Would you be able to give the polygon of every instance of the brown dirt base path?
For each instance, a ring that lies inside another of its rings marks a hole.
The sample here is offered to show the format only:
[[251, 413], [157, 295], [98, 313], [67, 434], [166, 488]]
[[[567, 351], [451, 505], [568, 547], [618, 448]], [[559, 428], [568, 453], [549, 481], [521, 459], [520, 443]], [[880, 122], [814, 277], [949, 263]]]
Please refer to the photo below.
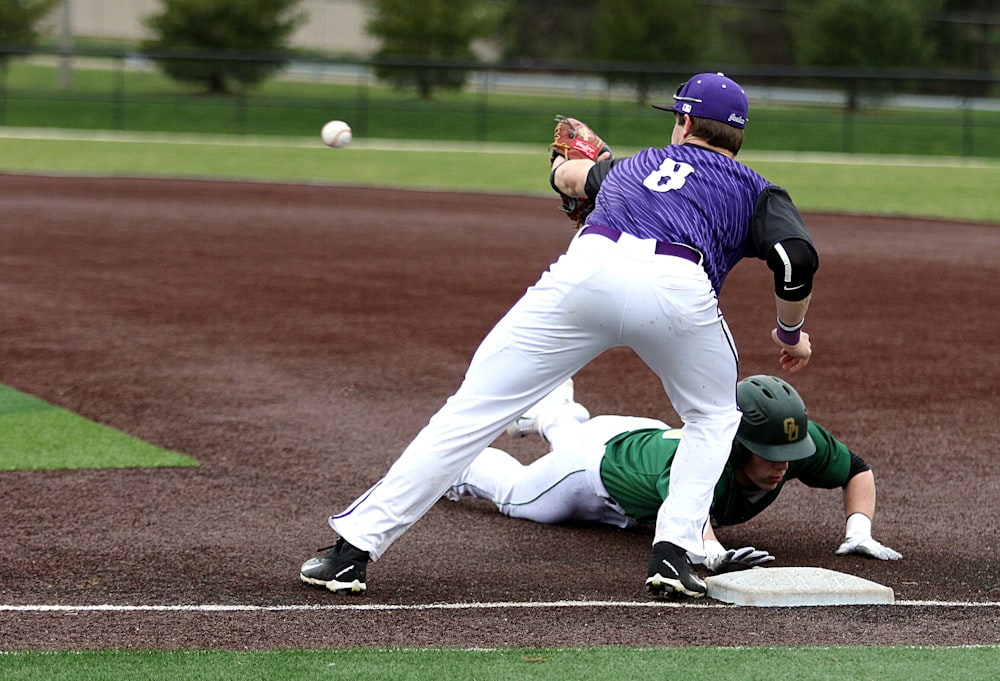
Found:
[[[1000, 474], [995, 454], [1000, 358], [1000, 228], [986, 225], [823, 215], [806, 216], [823, 259], [808, 327], [814, 341], [814, 361], [793, 378], [815, 417], [871, 463], [880, 486], [876, 536], [906, 556], [894, 564], [834, 555], [844, 529], [840, 494], [792, 485], [772, 508], [750, 523], [721, 533], [724, 543], [768, 548], [783, 566], [819, 566], [888, 584], [905, 604], [893, 606], [760, 609], [705, 603], [651, 606], [642, 593], [650, 531], [545, 526], [502, 518], [486, 504], [441, 502], [369, 570], [369, 595], [353, 601], [298, 584], [298, 566], [333, 537], [325, 522], [377, 479], [459, 382], [479, 339], [564, 248], [572, 232], [553, 199], [249, 183], [0, 176], [0, 382], [201, 461], [199, 469], [2, 472], [4, 509], [0, 537], [0, 649], [281, 648], [344, 646], [441, 646], [989, 644], [1000, 643]], [[577, 395], [593, 412], [655, 415], [677, 423], [651, 373], [628, 351], [611, 351], [578, 374]], [[746, 262], [732, 274], [721, 301], [741, 350], [741, 375], [781, 372], [767, 334], [774, 320], [768, 271], [760, 262]], [[267, 605], [246, 611], [13, 610], [17, 605], [99, 606]], [[386, 609], [379, 605], [596, 602], [582, 607]], [[543, 443], [505, 439], [497, 443], [526, 460], [543, 453]]]

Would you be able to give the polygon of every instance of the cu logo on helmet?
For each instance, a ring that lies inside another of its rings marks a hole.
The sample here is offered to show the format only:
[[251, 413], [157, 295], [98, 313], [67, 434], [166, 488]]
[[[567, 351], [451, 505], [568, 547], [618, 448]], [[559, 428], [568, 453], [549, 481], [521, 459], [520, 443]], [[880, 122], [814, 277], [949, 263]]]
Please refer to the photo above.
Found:
[[800, 430], [794, 418], [786, 418], [783, 422], [783, 430], [789, 442], [794, 442], [799, 440]]

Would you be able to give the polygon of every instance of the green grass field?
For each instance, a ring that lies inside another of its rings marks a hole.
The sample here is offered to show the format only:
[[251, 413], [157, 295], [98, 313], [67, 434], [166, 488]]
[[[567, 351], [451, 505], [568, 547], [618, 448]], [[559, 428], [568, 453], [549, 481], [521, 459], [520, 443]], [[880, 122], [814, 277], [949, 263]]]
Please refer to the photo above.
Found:
[[[782, 679], [913, 681], [946, 679], [957, 681], [994, 678], [1000, 663], [999, 647], [942, 648], [922, 647], [750, 648], [652, 647], [639, 649], [603, 648], [480, 651], [336, 649], [316, 651], [158, 651], [0, 652], [0, 677], [7, 679], [89, 679], [115, 681], [127, 679], [366, 679], [493, 679], [574, 679], [604, 676], [610, 668], [619, 679]], [[40, 132], [0, 127], [0, 172], [164, 176], [300, 182], [517, 193], [551, 196], [546, 177], [546, 139], [515, 140], [520, 144], [482, 145], [428, 144], [420, 149], [403, 133], [404, 142], [358, 136], [355, 145], [332, 151], [318, 143], [319, 127], [335, 108], [316, 107], [299, 132], [261, 139], [239, 135], [181, 137], [156, 131], [140, 135], [49, 128]], [[947, 218], [1000, 224], [1000, 203], [995, 198], [1000, 181], [1000, 162], [939, 157], [855, 157], [830, 154], [777, 154], [748, 149], [741, 160], [790, 190], [802, 210]], [[189, 120], [168, 126], [168, 133], [184, 133], [198, 127]], [[138, 455], [133, 465], [145, 465]]]
[[31, 470], [96, 468], [183, 466], [198, 466], [197, 461], [190, 457], [162, 449], [109, 427], [98, 424], [32, 396], [0, 384], [0, 470]]
[[415, 650], [334, 649], [319, 651], [275, 651], [267, 652], [199, 651], [90, 652], [68, 653], [27, 652], [0, 654], [0, 671], [6, 681], [46, 681], [142, 679], [146, 681], [204, 680], [223, 681], [300, 681], [333, 680], [356, 681], [375, 679], [382, 681], [547, 681], [600, 678], [613, 668], [616, 681], [739, 679], [747, 681], [941, 681], [981, 681], [993, 678], [1000, 661], [1000, 648], [989, 647], [939, 649], [924, 647], [876, 647], [842, 647], [818, 648], [653, 648], [637, 650], [609, 647], [579, 649]]
[[[293, 138], [183, 135], [158, 133], [110, 133], [0, 128], [0, 172], [193, 177], [381, 186], [529, 194], [554, 197], [547, 183], [545, 139], [536, 145], [413, 142], [359, 138], [348, 148], [333, 150], [321, 145], [318, 126], [313, 137]], [[740, 160], [789, 190], [802, 210], [862, 214], [912, 216], [1000, 223], [1000, 207], [995, 188], [1000, 185], [1000, 161], [939, 157], [856, 156], [812, 153], [747, 152]]]

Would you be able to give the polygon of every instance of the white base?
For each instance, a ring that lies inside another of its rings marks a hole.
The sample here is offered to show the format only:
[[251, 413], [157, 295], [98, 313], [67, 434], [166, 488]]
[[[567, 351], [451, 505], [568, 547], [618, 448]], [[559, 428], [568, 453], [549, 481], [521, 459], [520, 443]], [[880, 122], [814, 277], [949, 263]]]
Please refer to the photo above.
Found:
[[812, 606], [890, 604], [894, 603], [894, 593], [891, 588], [851, 575], [822, 568], [802, 567], [758, 568], [707, 577], [708, 597], [728, 603], [753, 606]]

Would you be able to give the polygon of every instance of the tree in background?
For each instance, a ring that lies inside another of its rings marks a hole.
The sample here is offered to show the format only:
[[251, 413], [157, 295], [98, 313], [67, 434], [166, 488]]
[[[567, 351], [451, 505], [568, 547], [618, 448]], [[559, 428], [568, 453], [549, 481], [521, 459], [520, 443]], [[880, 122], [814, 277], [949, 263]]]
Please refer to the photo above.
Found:
[[[375, 71], [379, 78], [398, 87], [415, 89], [421, 98], [430, 98], [436, 89], [461, 89], [478, 60], [472, 46], [480, 39], [497, 43], [502, 61], [529, 65], [547, 61], [586, 71], [607, 63], [604, 73], [611, 82], [632, 83], [640, 103], [648, 101], [654, 88], [677, 81], [678, 75], [696, 68], [738, 72], [740, 66], [814, 66], [870, 72], [850, 85], [852, 105], [857, 103], [858, 83], [869, 92], [884, 91], [891, 84], [872, 75], [872, 69], [939, 67], [992, 71], [996, 60], [1000, 14], [992, 0], [422, 0], [364, 0], [370, 11], [365, 30], [379, 41]], [[204, 53], [200, 59], [160, 59], [161, 66], [174, 78], [204, 83], [209, 91], [224, 92], [234, 83], [252, 85], [285, 65], [278, 48], [303, 18], [293, 12], [299, 0], [162, 0], [164, 11], [146, 21], [160, 38], [146, 43], [146, 48]], [[253, 50], [245, 61], [226, 63], [204, 58], [204, 54], [219, 50]], [[963, 94], [984, 94], [989, 78], [962, 83]], [[942, 80], [921, 87], [955, 91], [956, 84]], [[0, 0], [0, 7], [26, 4]], [[894, 90], [914, 84], [891, 83]], [[752, 82], [769, 81], [763, 73]], [[35, 0], [48, 5], [59, 0]]]
[[685, 78], [678, 79], [678, 73], [687, 73], [683, 67], [672, 73], [666, 73], [656, 66], [665, 64], [686, 65], [699, 63], [707, 53], [711, 38], [711, 13], [702, 0], [600, 0], [595, 25], [601, 27], [596, 33], [597, 54], [605, 61], [631, 65], [631, 72], [610, 72], [608, 76], [610, 82], [627, 82], [635, 84], [638, 103], [645, 104], [652, 88], [665, 82], [680, 84]]
[[599, 0], [505, 0], [501, 9], [498, 24], [497, 38], [502, 58], [512, 62], [584, 60], [595, 60], [596, 35], [606, 28], [595, 22]]
[[792, 15], [785, 0], [771, 0], [765, 3], [751, 2], [744, 6], [734, 3], [723, 3], [713, 9], [713, 33], [710, 51], [706, 58], [710, 62], [745, 65], [768, 66], [787, 66], [795, 63], [794, 47], [790, 22]]
[[[793, 24], [798, 64], [806, 66], [864, 69], [917, 68], [927, 65], [933, 53], [933, 45], [928, 36], [932, 14], [939, 8], [940, 0], [796, 0], [793, 6], [798, 12]], [[889, 82], [872, 80], [865, 87], [871, 91], [883, 91], [889, 86]], [[856, 91], [851, 91], [849, 106], [857, 107]]]
[[[529, 65], [550, 60], [560, 62], [575, 60], [586, 62], [586, 68], [596, 68], [598, 59], [609, 59], [623, 69], [634, 65], [641, 70], [669, 65], [672, 73], [664, 73], [661, 80], [656, 72], [617, 79], [636, 84], [640, 99], [645, 99], [646, 93], [661, 82], [673, 85], [679, 72], [690, 73], [692, 68], [711, 68], [736, 71], [738, 66], [794, 66], [796, 62], [791, 22], [797, 16], [788, 6], [796, 0], [702, 0], [698, 2], [638, 2], [618, 0], [503, 0], [505, 5], [496, 37], [504, 60]], [[756, 77], [754, 81], [767, 81], [767, 77]]]
[[[447, 67], [447, 63], [471, 63], [477, 60], [471, 46], [475, 40], [492, 36], [495, 25], [493, 10], [495, 4], [477, 0], [368, 0], [372, 15], [366, 25], [366, 31], [381, 42], [374, 56], [385, 62], [376, 66], [376, 76], [400, 88], [415, 87], [421, 99], [429, 99], [436, 88], [459, 89], [466, 83], [467, 68]], [[420, 62], [407, 66], [406, 61]], [[433, 62], [445, 62], [435, 66]]]
[[30, 47], [37, 42], [39, 35], [37, 25], [44, 18], [58, 5], [61, 0], [0, 0], [0, 45], [15, 47]]
[[[935, 48], [934, 63], [939, 66], [970, 69], [977, 72], [992, 72], [996, 67], [1000, 53], [1000, 9], [995, 0], [944, 0], [942, 10], [930, 30]], [[973, 96], [989, 94], [989, 82], [972, 82], [963, 84], [961, 95]]]
[[[299, 0], [161, 0], [162, 11], [146, 18], [145, 22], [156, 37], [143, 43], [144, 49], [153, 52], [152, 57], [166, 74], [175, 80], [203, 85], [210, 93], [227, 93], [233, 83], [245, 88], [256, 85], [284, 67], [288, 59], [281, 56], [292, 33], [307, 17], [298, 10]], [[192, 58], [176, 58], [164, 56], [170, 52], [187, 53]], [[219, 53], [224, 59], [211, 57]]]

